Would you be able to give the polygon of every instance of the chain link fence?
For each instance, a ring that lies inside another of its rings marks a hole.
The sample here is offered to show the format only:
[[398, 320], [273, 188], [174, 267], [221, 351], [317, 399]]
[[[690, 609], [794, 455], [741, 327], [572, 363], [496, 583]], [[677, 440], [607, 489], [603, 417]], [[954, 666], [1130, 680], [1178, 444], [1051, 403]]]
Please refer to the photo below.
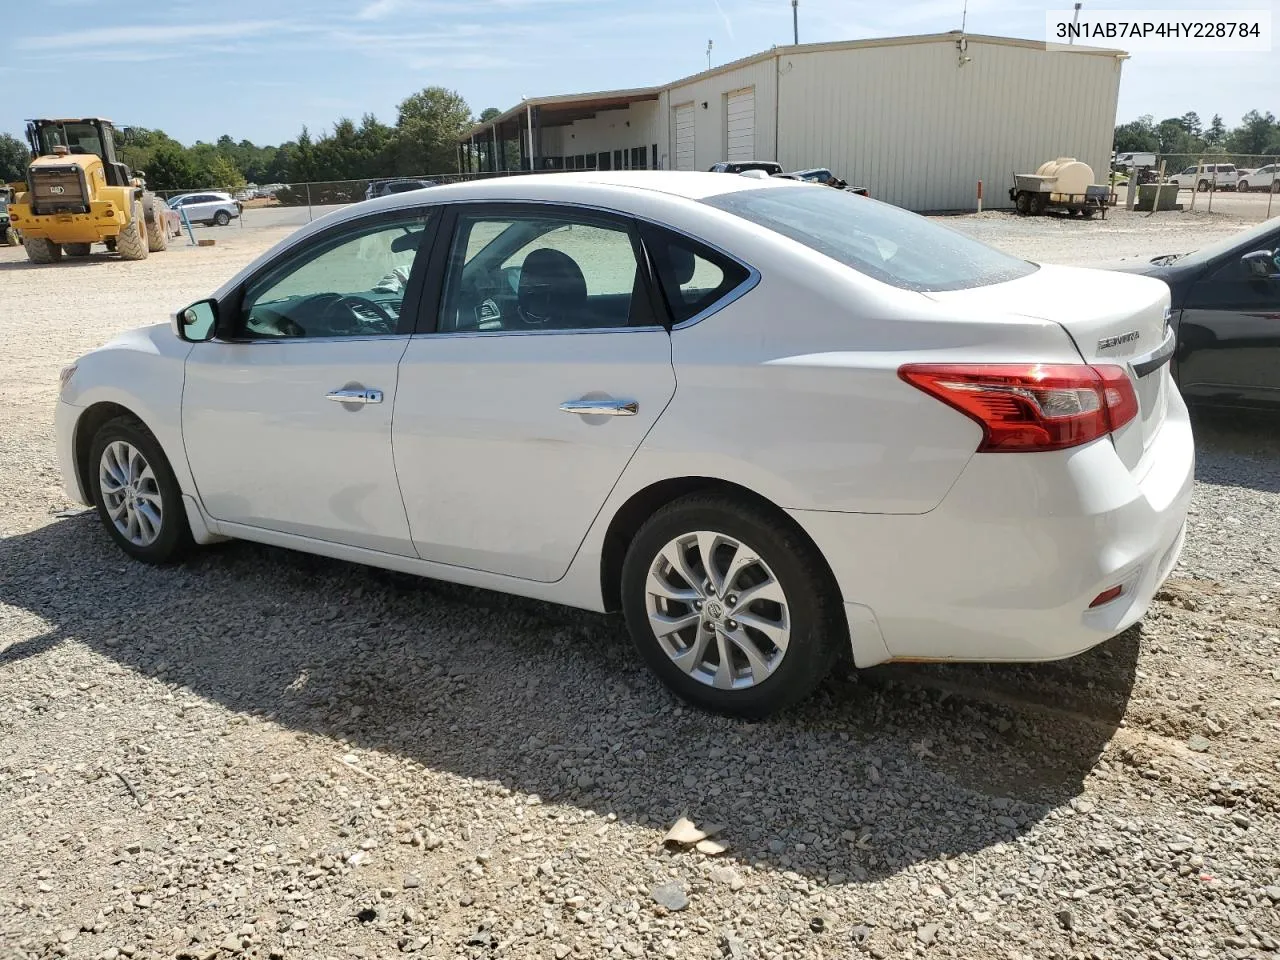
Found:
[[1113, 168], [1112, 179], [1123, 202], [1127, 183], [1136, 176], [1138, 184], [1172, 184], [1178, 187], [1178, 201], [1185, 210], [1225, 213], [1247, 219], [1269, 219], [1280, 214], [1280, 155], [1268, 154], [1257, 155], [1217, 153], [1189, 154], [1148, 154], [1133, 154], [1131, 160], [1119, 160]]
[[253, 184], [229, 191], [219, 187], [205, 186], [179, 190], [155, 191], [166, 202], [180, 196], [229, 193], [238, 204], [242, 213], [252, 217], [254, 210], [277, 210], [282, 212], [269, 219], [282, 225], [307, 223], [337, 208], [369, 199], [426, 187], [490, 178], [529, 175], [552, 171], [517, 171], [447, 173], [413, 176], [285, 183]]

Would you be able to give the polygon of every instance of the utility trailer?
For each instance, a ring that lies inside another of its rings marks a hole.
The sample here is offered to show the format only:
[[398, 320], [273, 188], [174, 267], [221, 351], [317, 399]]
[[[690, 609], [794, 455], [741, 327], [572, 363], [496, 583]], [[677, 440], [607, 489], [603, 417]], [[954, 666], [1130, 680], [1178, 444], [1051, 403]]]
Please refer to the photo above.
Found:
[[1040, 215], [1051, 209], [1059, 210], [1088, 219], [1099, 213], [1105, 219], [1107, 208], [1116, 205], [1117, 196], [1109, 185], [1093, 183], [1093, 171], [1088, 165], [1072, 158], [1060, 158], [1041, 165], [1036, 174], [1014, 174], [1009, 196], [1019, 215]]

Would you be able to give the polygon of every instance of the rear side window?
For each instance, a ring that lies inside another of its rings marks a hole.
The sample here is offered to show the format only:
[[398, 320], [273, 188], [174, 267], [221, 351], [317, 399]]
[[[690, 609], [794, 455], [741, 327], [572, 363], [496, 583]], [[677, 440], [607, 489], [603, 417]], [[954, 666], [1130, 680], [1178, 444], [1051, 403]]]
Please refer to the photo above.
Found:
[[706, 198], [703, 202], [779, 233], [874, 279], [899, 288], [921, 292], [958, 290], [1004, 282], [1034, 273], [1038, 266], [1011, 256], [929, 220], [886, 203], [817, 185], [799, 185], [782, 187], [741, 190]]
[[713, 305], [749, 279], [750, 272], [736, 261], [694, 240], [652, 225], [644, 224], [641, 232], [674, 324], [685, 322]]

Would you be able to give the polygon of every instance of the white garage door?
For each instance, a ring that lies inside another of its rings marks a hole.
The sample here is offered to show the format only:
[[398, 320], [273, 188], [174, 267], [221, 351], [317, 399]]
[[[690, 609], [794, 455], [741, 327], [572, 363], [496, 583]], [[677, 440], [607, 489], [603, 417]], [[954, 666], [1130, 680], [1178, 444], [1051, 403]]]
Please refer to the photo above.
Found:
[[726, 94], [726, 159], [730, 161], [745, 161], [755, 159], [754, 134], [754, 87]]
[[675, 170], [691, 171], [695, 169], [695, 115], [693, 103], [674, 107], [675, 149]]

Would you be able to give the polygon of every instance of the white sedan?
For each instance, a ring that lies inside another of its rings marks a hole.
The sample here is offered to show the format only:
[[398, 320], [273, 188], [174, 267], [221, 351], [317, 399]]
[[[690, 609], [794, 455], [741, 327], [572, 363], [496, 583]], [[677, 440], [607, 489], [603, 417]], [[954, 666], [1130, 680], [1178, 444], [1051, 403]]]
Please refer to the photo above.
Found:
[[67, 493], [96, 507], [108, 533], [128, 555], [155, 564], [174, 560], [193, 545], [236, 537], [600, 611], [621, 609], [641, 657], [682, 697], [714, 711], [757, 717], [806, 697], [842, 655], [860, 667], [895, 660], [1050, 660], [1085, 651], [1138, 621], [1179, 556], [1193, 480], [1193, 442], [1186, 409], [1170, 377], [1169, 288], [1152, 278], [1026, 263], [898, 208], [821, 186], [701, 173], [563, 173], [453, 185], [356, 204], [304, 227], [167, 324], [135, 330], [65, 369], [56, 419]]

